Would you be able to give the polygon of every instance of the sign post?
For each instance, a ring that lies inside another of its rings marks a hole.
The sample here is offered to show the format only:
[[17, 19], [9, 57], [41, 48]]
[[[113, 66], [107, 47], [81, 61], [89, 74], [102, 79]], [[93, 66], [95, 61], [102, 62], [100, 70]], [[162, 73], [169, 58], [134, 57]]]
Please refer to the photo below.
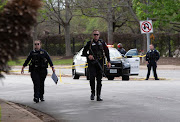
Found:
[[144, 21], [140, 21], [140, 26], [141, 34], [146, 34], [147, 36], [147, 52], [149, 50], [150, 40], [150, 33], [154, 33], [153, 32], [152, 20], [146, 20]]

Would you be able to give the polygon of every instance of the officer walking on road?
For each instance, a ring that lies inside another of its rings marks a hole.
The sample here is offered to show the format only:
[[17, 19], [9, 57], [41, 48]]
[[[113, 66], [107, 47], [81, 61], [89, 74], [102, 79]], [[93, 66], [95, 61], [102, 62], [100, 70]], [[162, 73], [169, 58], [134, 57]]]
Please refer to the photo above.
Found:
[[40, 40], [36, 40], [34, 43], [35, 45], [35, 49], [32, 51], [31, 51], [29, 55], [25, 61], [22, 68], [21, 73], [22, 74], [24, 73], [24, 69], [28, 64], [30, 61], [29, 68], [29, 72], [31, 72], [31, 76], [34, 86], [34, 97], [33, 101], [37, 103], [39, 102], [39, 98], [42, 101], [44, 101], [44, 82], [47, 75], [47, 73], [48, 63], [49, 63], [51, 67], [53, 72], [55, 72], [55, 70], [53, 66], [53, 64], [50, 58], [48, 53], [45, 50], [41, 49], [41, 42]]
[[102, 81], [103, 71], [102, 71], [104, 67], [104, 52], [107, 59], [107, 67], [110, 68], [111, 66], [109, 52], [109, 50], [106, 44], [103, 40], [99, 39], [100, 35], [100, 32], [98, 30], [94, 30], [93, 33], [93, 39], [87, 42], [86, 46], [84, 48], [83, 52], [83, 56], [86, 56], [87, 58], [88, 66], [90, 74], [90, 80], [91, 94], [90, 99], [93, 100], [94, 100], [95, 94], [95, 77], [97, 81], [96, 91], [97, 101], [103, 101], [103, 99], [101, 99], [101, 93]]
[[125, 49], [124, 49], [122, 44], [120, 42], [117, 46], [118, 48], [117, 49], [121, 54], [125, 55], [126, 53]]
[[146, 54], [146, 61], [148, 69], [148, 71], [146, 79], [147, 81], [149, 79], [151, 68], [152, 66], [153, 69], [155, 80], [159, 80], [157, 74], [156, 70], [157, 66], [157, 61], [158, 61], [160, 57], [159, 53], [155, 48], [154, 50], [154, 45], [152, 44], [148, 47], [150, 47], [150, 49]]

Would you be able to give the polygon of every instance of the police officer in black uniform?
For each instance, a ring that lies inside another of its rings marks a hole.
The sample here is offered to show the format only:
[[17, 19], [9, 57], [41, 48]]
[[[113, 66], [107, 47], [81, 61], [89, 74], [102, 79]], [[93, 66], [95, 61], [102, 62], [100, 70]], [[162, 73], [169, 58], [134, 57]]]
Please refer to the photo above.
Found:
[[159, 80], [157, 74], [156, 70], [157, 66], [157, 61], [158, 61], [160, 57], [159, 53], [155, 48], [154, 50], [154, 45], [152, 44], [148, 47], [150, 47], [150, 49], [146, 54], [146, 59], [148, 70], [147, 76], [146, 79], [147, 81], [149, 79], [151, 68], [152, 66], [153, 69], [155, 80]]
[[25, 63], [24, 63], [21, 71], [22, 75], [24, 73], [24, 69], [28, 64], [30, 61], [29, 68], [29, 72], [31, 72], [31, 76], [34, 86], [34, 97], [33, 101], [37, 103], [39, 102], [39, 98], [41, 101], [44, 101], [44, 82], [47, 75], [48, 62], [52, 68], [52, 71], [55, 72], [55, 70], [53, 66], [53, 64], [48, 54], [45, 50], [41, 49], [41, 42], [42, 41], [38, 40], [34, 42], [35, 46], [35, 49], [32, 51], [31, 51], [29, 55], [25, 61]]
[[[88, 42], [84, 48], [83, 52], [83, 56], [86, 56], [87, 58], [88, 66], [90, 73], [90, 80], [91, 94], [90, 99], [93, 100], [94, 100], [95, 94], [95, 77], [97, 81], [96, 91], [97, 99], [97, 101], [103, 101], [100, 96], [101, 95], [102, 79], [102, 74], [103, 72], [101, 68], [105, 67], [104, 66], [104, 52], [107, 59], [107, 67], [111, 67], [109, 52], [109, 50], [106, 44], [103, 40], [99, 39], [100, 35], [100, 32], [98, 30], [94, 30], [93, 33], [94, 38]], [[99, 65], [98, 63], [99, 61]]]
[[120, 42], [117, 46], [118, 48], [117, 49], [121, 54], [125, 55], [126, 53], [125, 49], [124, 49], [122, 44]]

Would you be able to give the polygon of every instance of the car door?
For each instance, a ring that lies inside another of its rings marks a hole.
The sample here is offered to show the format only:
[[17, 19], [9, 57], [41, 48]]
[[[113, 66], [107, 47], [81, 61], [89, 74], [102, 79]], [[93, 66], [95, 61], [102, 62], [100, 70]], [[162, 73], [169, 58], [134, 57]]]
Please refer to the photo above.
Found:
[[78, 53], [76, 57], [76, 61], [75, 65], [76, 73], [81, 74], [85, 74], [85, 69], [84, 69], [86, 65], [85, 64], [87, 59], [86, 58], [86, 57], [81, 56], [82, 54], [83, 49], [81, 49]]
[[138, 75], [139, 73], [140, 59], [138, 56], [138, 52], [137, 49], [132, 49], [128, 51], [125, 55], [126, 58], [127, 56], [127, 59], [129, 62], [131, 66], [130, 73], [132, 75]]

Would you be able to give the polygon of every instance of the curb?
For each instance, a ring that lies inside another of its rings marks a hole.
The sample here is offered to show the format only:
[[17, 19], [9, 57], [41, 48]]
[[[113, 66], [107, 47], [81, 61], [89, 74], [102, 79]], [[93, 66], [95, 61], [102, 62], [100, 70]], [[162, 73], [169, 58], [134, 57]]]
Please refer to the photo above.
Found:
[[23, 108], [22, 108], [19, 106], [11, 102], [10, 102], [0, 99], [1, 115], [0, 122], [13, 122], [11, 121], [16, 122], [33, 122], [31, 121], [36, 122], [42, 122], [42, 120], [41, 120], [33, 114]]

